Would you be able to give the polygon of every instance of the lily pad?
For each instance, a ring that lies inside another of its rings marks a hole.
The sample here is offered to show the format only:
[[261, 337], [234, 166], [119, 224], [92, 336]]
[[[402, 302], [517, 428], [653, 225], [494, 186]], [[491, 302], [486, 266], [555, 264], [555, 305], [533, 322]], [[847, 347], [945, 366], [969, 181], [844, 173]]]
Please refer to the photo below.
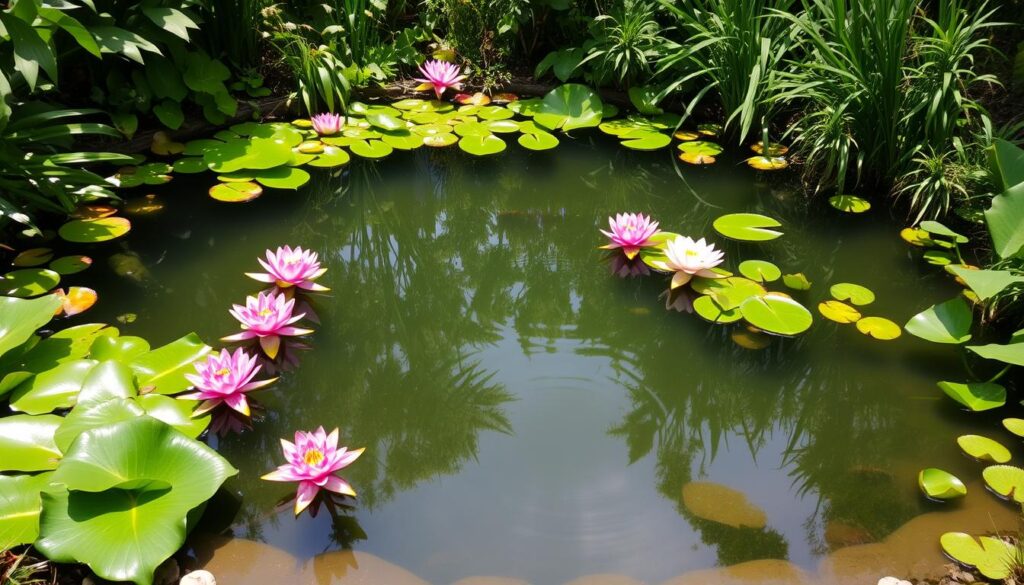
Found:
[[624, 147], [634, 150], [648, 151], [661, 149], [667, 146], [671, 143], [671, 137], [664, 133], [653, 131], [641, 131], [628, 133], [622, 136], [624, 140], [620, 143]]
[[534, 117], [535, 122], [539, 125], [549, 129], [560, 129], [567, 132], [574, 129], [598, 126], [602, 120], [603, 112], [603, 105], [597, 94], [587, 86], [573, 83], [559, 86], [546, 94], [540, 107]]
[[193, 363], [206, 356], [211, 350], [196, 334], [192, 333], [168, 344], [139, 356], [130, 364], [136, 375], [140, 393], [177, 394], [191, 387], [191, 383], [184, 377], [186, 373], [194, 373]]
[[767, 291], [762, 285], [750, 279], [735, 276], [731, 277], [714, 279], [697, 277], [691, 280], [691, 287], [694, 291], [712, 297], [724, 310], [731, 310], [739, 308], [745, 301], [753, 297], [759, 297], [765, 295]]
[[559, 142], [558, 138], [550, 133], [541, 131], [533, 133], [523, 134], [517, 138], [517, 142], [522, 146], [530, 150], [539, 151], [552, 149], [558, 146]]
[[413, 133], [405, 129], [382, 133], [381, 140], [393, 148], [401, 150], [413, 150], [424, 145], [421, 135]]
[[730, 323], [738, 321], [743, 318], [738, 308], [726, 310], [720, 305], [711, 296], [703, 295], [693, 300], [693, 308], [695, 313], [706, 320], [715, 323]]
[[774, 264], [770, 262], [762, 260], [747, 260], [740, 263], [738, 267], [739, 272], [744, 276], [754, 281], [763, 283], [777, 281], [781, 276], [781, 270]]
[[682, 500], [684, 507], [698, 518], [736, 528], [748, 527], [758, 530], [763, 529], [767, 523], [767, 515], [762, 509], [751, 503], [743, 493], [724, 485], [708, 482], [689, 482], [682, 486]]
[[955, 344], [961, 344], [971, 339], [970, 329], [973, 321], [973, 314], [971, 308], [962, 297], [956, 297], [943, 303], [935, 305], [911, 318], [904, 327], [908, 333], [934, 343]]
[[923, 257], [928, 264], [939, 266], [946, 266], [951, 264], [955, 261], [955, 257], [952, 254], [938, 250], [929, 250], [923, 253]]
[[723, 128], [721, 124], [713, 123], [706, 123], [698, 125], [698, 132], [703, 135], [708, 136], [716, 136], [721, 133]]
[[245, 182], [236, 182], [220, 183], [214, 186], [209, 189], [209, 194], [213, 199], [224, 202], [235, 203], [250, 201], [260, 196], [264, 189], [257, 183], [247, 181]]
[[505, 141], [492, 134], [484, 136], [478, 136], [474, 135], [466, 136], [459, 140], [459, 147], [464, 151], [477, 156], [485, 156], [499, 153], [505, 150], [506, 146]]
[[882, 317], [870, 316], [868, 317], [863, 317], [856, 322], [857, 329], [862, 333], [877, 340], [887, 341], [896, 339], [901, 336], [901, 331], [898, 325], [892, 321]]
[[735, 213], [721, 216], [713, 222], [714, 229], [724, 236], [735, 240], [756, 242], [774, 240], [784, 234], [773, 229], [782, 226], [777, 220], [763, 215], [751, 213]]
[[689, 153], [683, 152], [677, 157], [681, 160], [686, 163], [700, 166], [713, 164], [718, 160], [714, 156], [697, 153]]
[[900, 237], [907, 243], [917, 247], [928, 247], [934, 245], [934, 241], [930, 237], [929, 233], [919, 228], [908, 227], [902, 229], [900, 232]]
[[988, 300], [1010, 287], [1024, 285], [1024, 277], [1006, 270], [973, 270], [964, 266], [949, 266], [948, 270], [963, 281], [963, 283], [976, 293], [981, 300]]
[[805, 291], [811, 289], [811, 283], [803, 273], [796, 273], [792, 274], [787, 274], [782, 277], [784, 285], [791, 289], [796, 290]]
[[355, 142], [349, 146], [352, 153], [364, 158], [373, 159], [383, 158], [389, 155], [393, 152], [393, 148], [389, 145], [380, 140], [362, 140], [364, 141]]
[[391, 131], [405, 128], [405, 123], [395, 116], [382, 112], [368, 113], [365, 117], [366, 121], [372, 126], [385, 130]]
[[698, 132], [689, 130], [679, 130], [674, 133], [673, 137], [682, 141], [691, 141], [696, 140], [700, 138], [700, 134]]
[[459, 141], [459, 136], [453, 133], [444, 133], [440, 134], [436, 134], [423, 137], [423, 144], [429, 147], [445, 147], [450, 146]]
[[122, 236], [129, 232], [132, 226], [128, 219], [120, 217], [103, 217], [103, 218], [71, 220], [60, 227], [57, 233], [66, 241], [77, 243], [97, 243], [112, 240]]
[[966, 496], [967, 492], [967, 488], [960, 479], [946, 471], [935, 468], [927, 468], [920, 471], [918, 477], [919, 486], [922, 492], [929, 498], [937, 500], [948, 500]]
[[[996, 360], [1007, 364], [1019, 366], [1024, 366], [1024, 339], [1018, 339], [1010, 344], [989, 344], [977, 346], [968, 346], [967, 349], [976, 354], [986, 359]], [[1015, 334], [1015, 338], [1019, 338], [1021, 331]]]
[[54, 415], [31, 416], [22, 414], [0, 418], [0, 471], [17, 471], [30, 472], [55, 469], [62, 454], [54, 441], [54, 434], [64, 418]]
[[52, 473], [42, 473], [34, 475], [16, 475], [12, 476], [0, 475], [0, 550], [8, 550], [18, 545], [31, 544], [39, 537], [39, 518], [41, 510], [41, 490], [48, 487]]
[[1003, 426], [1010, 432], [1020, 437], [1024, 437], [1024, 419], [1018, 418], [1007, 418], [1002, 420]]
[[770, 171], [781, 170], [787, 168], [789, 163], [784, 157], [773, 157], [757, 156], [746, 159], [747, 165], [755, 169], [765, 171]]
[[525, 100], [521, 99], [508, 104], [507, 108], [517, 114], [527, 117], [533, 117], [539, 112], [540, 112], [543, 100], [539, 98], [530, 98]]
[[789, 336], [800, 334], [809, 329], [813, 321], [811, 313], [802, 305], [794, 300], [785, 297], [772, 295], [767, 295], [759, 297], [752, 297], [743, 302], [740, 307], [741, 315], [752, 325], [768, 333]]
[[86, 359], [75, 359], [58, 365], [26, 380], [14, 388], [10, 396], [10, 409], [34, 415], [50, 413], [58, 409], [69, 408], [75, 405], [78, 394], [86, 377], [96, 364], [96, 360]]
[[861, 319], [861, 313], [856, 309], [840, 301], [833, 300], [830, 300], [819, 303], [818, 308], [819, 312], [826, 318], [835, 322], [843, 324], [854, 323]]
[[776, 157], [787, 154], [789, 150], [787, 146], [775, 143], [770, 143], [766, 149], [762, 140], [750, 146], [750, 148], [754, 153], [770, 157]]
[[1011, 461], [1011, 453], [1006, 447], [994, 440], [983, 436], [975, 435], [963, 435], [957, 438], [957, 443], [965, 454], [979, 461], [1001, 464]]
[[[35, 331], [50, 321], [60, 306], [60, 301], [53, 295], [32, 299], [25, 299], [6, 297], [0, 297], [0, 323], [3, 323], [3, 334], [0, 338], [0, 357], [12, 350], [21, 346], [33, 336]], [[1, 397], [4, 391], [0, 391]]]
[[1007, 499], [1011, 499], [1019, 504], [1024, 504], [1024, 469], [1008, 465], [994, 465], [985, 468], [982, 473], [983, 478], [989, 488], [998, 495]]
[[172, 166], [164, 163], [149, 163], [144, 165], [124, 167], [120, 168], [113, 177], [114, 183], [123, 188], [131, 188], [143, 185], [160, 185], [169, 182], [171, 179]]
[[306, 165], [319, 168], [331, 168], [345, 165], [350, 162], [350, 156], [346, 151], [338, 147], [329, 145], [324, 147], [324, 151]]
[[936, 235], [946, 237], [951, 239], [957, 243], [966, 243], [970, 240], [968, 238], [950, 229], [940, 222], [932, 220], [920, 222], [919, 228], [922, 229], [932, 235]]
[[678, 144], [677, 147], [679, 151], [685, 154], [703, 155], [713, 157], [717, 156], [723, 152], [723, 147], [716, 143], [705, 141], [690, 141]]
[[[278, 168], [256, 171], [253, 172], [255, 181], [266, 187], [278, 189], [289, 189], [294, 190], [306, 184], [311, 178], [310, 174], [306, 171], [298, 168], [290, 167], [278, 167]], [[234, 183], [234, 185], [243, 185], [246, 183]]]
[[53, 258], [53, 250], [49, 248], [32, 248], [21, 252], [12, 260], [12, 265], [16, 267], [33, 267], [45, 264]]
[[863, 286], [851, 283], [838, 283], [830, 286], [830, 293], [833, 298], [840, 301], [848, 301], [853, 304], [858, 306], [862, 306], [870, 304], [875, 301], [875, 294], [869, 289]]
[[58, 285], [60, 281], [60, 275], [52, 270], [40, 268], [26, 268], [9, 272], [0, 277], [0, 294], [22, 298], [27, 298], [39, 296], [48, 292]]
[[1005, 387], [997, 383], [985, 382], [960, 383], [956, 382], [942, 381], [937, 384], [948, 396], [972, 411], [979, 412], [993, 409], [1005, 405], [1007, 396]]
[[975, 569], [986, 578], [1001, 581], [1010, 575], [1011, 568], [1020, 561], [1016, 559], [1018, 554], [1015, 548], [1010, 544], [998, 538], [983, 536], [979, 538], [980, 544], [971, 536], [965, 533], [950, 532], [943, 534], [940, 538], [940, 543], [945, 554], [962, 565]]
[[480, 118], [484, 120], [505, 120], [514, 116], [513, 112], [507, 108], [496, 105], [481, 107], [476, 114]]
[[520, 127], [518, 123], [512, 120], [495, 120], [484, 123], [485, 125], [492, 133], [516, 133], [520, 131]]
[[860, 197], [853, 195], [836, 195], [829, 198], [829, 204], [836, 209], [843, 212], [856, 214], [863, 213], [870, 210], [871, 206], [870, 202]]

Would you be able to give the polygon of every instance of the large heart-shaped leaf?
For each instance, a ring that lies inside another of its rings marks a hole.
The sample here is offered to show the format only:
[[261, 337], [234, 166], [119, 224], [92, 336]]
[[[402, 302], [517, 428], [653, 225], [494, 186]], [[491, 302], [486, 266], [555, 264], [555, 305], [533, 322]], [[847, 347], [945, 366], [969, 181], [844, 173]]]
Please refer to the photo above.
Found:
[[136, 396], [137, 392], [135, 387], [133, 371], [125, 364], [112, 360], [108, 360], [97, 364], [87, 375], [84, 379], [76, 401], [78, 407], [88, 406], [98, 404], [112, 399], [129, 398]]
[[773, 229], [782, 226], [777, 220], [763, 215], [750, 213], [735, 213], [721, 216], [713, 222], [714, 229], [724, 236], [733, 239], [743, 241], [766, 241], [773, 240], [783, 235], [783, 233]]
[[990, 170], [998, 183], [999, 190], [1003, 191], [1024, 182], [1024, 150], [1012, 143], [997, 137], [987, 149]]
[[963, 298], [958, 296], [943, 303], [933, 306], [911, 318], [904, 326], [905, 330], [911, 334], [931, 342], [949, 344], [959, 344], [967, 341], [971, 338], [970, 329], [974, 318], [971, 309]]
[[974, 270], [959, 266], [951, 265], [947, 269], [962, 280], [972, 290], [977, 294], [979, 299], [984, 301], [998, 294], [1010, 286], [1024, 284], [1024, 277], [1013, 273], [1007, 270]]
[[567, 132], [577, 128], [596, 127], [601, 123], [603, 112], [603, 105], [597, 94], [587, 86], [571, 83], [557, 87], [546, 94], [534, 120], [539, 125], [549, 129], [561, 129]]
[[984, 358], [995, 360], [1008, 364], [1024, 366], [1024, 338], [1013, 343], [1005, 344], [990, 344], [979, 346], [967, 346], [967, 349]]
[[60, 299], [53, 295], [50, 295], [31, 300], [7, 297], [0, 297], [0, 356], [24, 343], [32, 336], [35, 331], [50, 321], [56, 311], [61, 305]]
[[30, 414], [45, 414], [61, 408], [71, 408], [76, 402], [77, 396], [87, 375], [97, 363], [94, 359], [80, 359], [63, 363], [52, 369], [43, 372], [25, 381], [14, 389], [10, 398], [10, 406], [13, 410]]
[[980, 544], [970, 535], [963, 533], [945, 533], [940, 538], [940, 543], [944, 552], [951, 558], [966, 566], [975, 568], [985, 577], [995, 580], [1002, 580], [1009, 576], [1012, 567], [1019, 563], [1018, 554], [1014, 546], [998, 538], [983, 536], [979, 538]]
[[1017, 255], [1024, 246], [1024, 183], [1020, 183], [992, 198], [991, 206], [984, 213], [995, 250], [1001, 258], [1007, 258]]
[[752, 325], [769, 333], [789, 336], [799, 334], [809, 329], [813, 321], [812, 315], [804, 306], [792, 299], [781, 296], [768, 295], [749, 298], [739, 307], [743, 317]]
[[1011, 460], [1011, 453], [1006, 447], [994, 440], [980, 435], [963, 435], [957, 438], [957, 442], [961, 449], [969, 456], [977, 460], [1001, 464], [1006, 463]]
[[173, 394], [186, 390], [192, 385], [184, 378], [185, 374], [194, 372], [193, 363], [212, 351], [194, 332], [175, 341], [137, 357], [130, 365], [136, 374], [139, 388], [142, 393]]
[[33, 543], [39, 535], [39, 520], [41, 509], [41, 490], [49, 484], [52, 473], [49, 472], [35, 475], [0, 475], [0, 550], [5, 550], [20, 545]]
[[946, 394], [961, 404], [973, 411], [984, 411], [1003, 406], [1006, 402], [1006, 389], [999, 384], [988, 382], [962, 383], [943, 381], [938, 383], [938, 387], [943, 390]]
[[982, 475], [987, 485], [994, 493], [1008, 499], [1012, 499], [1019, 504], [1024, 504], [1024, 469], [1008, 465], [995, 465], [984, 468]]
[[156, 567], [181, 547], [186, 535], [186, 517], [189, 512], [212, 497], [226, 479], [237, 472], [228, 462], [207, 446], [150, 417], [139, 418], [88, 431], [79, 436], [52, 477], [53, 484], [63, 484], [68, 489], [44, 493], [40, 537], [35, 546], [50, 559], [59, 562], [79, 562], [87, 564], [99, 576], [112, 581], [131, 581], [143, 585], [150, 585]]
[[64, 419], [55, 415], [32, 416], [28, 415], [16, 415], [0, 418], [0, 471], [37, 471], [55, 469], [61, 453], [54, 440], [54, 434]]

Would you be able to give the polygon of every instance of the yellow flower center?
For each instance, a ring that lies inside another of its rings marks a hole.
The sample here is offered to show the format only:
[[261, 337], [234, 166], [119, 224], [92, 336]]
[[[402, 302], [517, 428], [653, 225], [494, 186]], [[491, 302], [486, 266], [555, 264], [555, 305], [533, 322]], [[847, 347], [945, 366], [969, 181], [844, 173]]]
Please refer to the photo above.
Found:
[[270, 308], [265, 308], [258, 313], [259, 316], [265, 317], [273, 314], [273, 310], [269, 309]]
[[231, 371], [227, 368], [221, 368], [215, 372], [216, 375], [222, 377], [228, 375]]
[[309, 449], [305, 454], [304, 459], [307, 465], [317, 465], [324, 461], [324, 455], [320, 450], [314, 449]]

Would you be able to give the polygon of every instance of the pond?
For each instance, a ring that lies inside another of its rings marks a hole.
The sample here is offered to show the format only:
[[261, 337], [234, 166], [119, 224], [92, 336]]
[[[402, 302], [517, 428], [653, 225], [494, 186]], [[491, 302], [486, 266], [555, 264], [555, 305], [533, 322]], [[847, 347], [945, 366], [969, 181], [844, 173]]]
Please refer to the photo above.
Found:
[[[245, 276], [265, 249], [288, 243], [317, 250], [329, 271], [321, 281], [333, 290], [313, 304], [320, 323], [296, 369], [256, 396], [266, 411], [252, 431], [213, 442], [241, 473], [226, 485], [241, 501], [230, 534], [282, 549], [294, 563], [280, 570], [299, 581], [310, 561], [346, 548], [366, 552], [436, 585], [483, 574], [551, 585], [606, 572], [654, 584], [694, 570], [778, 558], [806, 571], [843, 570], [833, 557], [839, 549], [889, 551], [894, 532], [924, 513], [941, 523], [895, 561], [933, 571], [941, 564], [937, 533], [972, 528], [961, 520], [940, 521], [968, 506], [925, 501], [916, 487], [917, 470], [933, 465], [970, 479], [978, 474], [953, 441], [958, 434], [991, 430], [994, 418], [965, 416], [934, 386], [937, 380], [965, 377], [956, 352], [906, 336], [884, 343], [822, 318], [815, 308], [837, 281], [863, 284], [878, 296], [863, 312], [899, 322], [952, 294], [945, 278], [916, 258], [898, 236], [900, 222], [838, 213], [818, 198], [810, 205], [786, 174], [757, 173], [727, 153], [707, 169], [680, 165], [669, 152], [626, 152], [609, 137], [586, 131], [561, 143], [555, 156], [514, 148], [485, 160], [455, 150], [399, 152], [379, 162], [356, 160], [338, 173], [323, 172], [299, 192], [271, 190], [247, 205], [224, 204], [206, 197], [213, 175], [181, 175], [155, 191], [166, 207], [158, 213], [134, 217], [130, 236], [96, 250], [97, 264], [84, 281], [102, 294], [88, 321], [135, 320], [120, 329], [163, 344], [193, 329], [209, 342], [238, 329], [227, 309], [260, 287]], [[687, 312], [665, 311], [664, 277], [618, 278], [598, 251], [609, 214], [643, 210], [671, 231], [712, 240], [726, 252], [726, 268], [751, 258], [770, 260], [787, 272], [804, 272], [814, 284], [809, 292], [790, 292], [815, 313], [810, 332], [753, 350], [742, 325], [713, 325]], [[279, 438], [319, 426], [340, 428], [342, 444], [368, 449], [344, 474], [360, 495], [348, 508], [295, 518], [286, 498], [292, 486], [258, 480], [280, 463]], [[759, 212], [781, 220], [785, 236], [765, 244], [732, 243], [714, 233], [710, 223], [723, 213]], [[737, 512], [736, 491], [746, 497], [750, 513], [730, 526], [682, 495], [688, 484], [715, 510]], [[262, 574], [257, 557], [255, 567], [228, 559], [215, 570], [225, 583], [248, 582]], [[974, 525], [1013, 521], [1013, 512], [985, 498], [986, 512], [971, 511]], [[847, 564], [877, 580], [884, 566]]]

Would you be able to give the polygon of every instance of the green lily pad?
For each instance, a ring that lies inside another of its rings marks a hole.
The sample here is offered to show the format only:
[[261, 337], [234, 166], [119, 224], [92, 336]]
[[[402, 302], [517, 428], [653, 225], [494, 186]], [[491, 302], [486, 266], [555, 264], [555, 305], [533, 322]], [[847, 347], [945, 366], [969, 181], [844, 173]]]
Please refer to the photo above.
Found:
[[92, 265], [93, 261], [90, 257], [82, 255], [73, 255], [71, 256], [65, 256], [54, 260], [50, 263], [49, 268], [61, 275], [69, 275], [78, 273], [84, 271]]
[[180, 548], [187, 534], [186, 516], [194, 509], [212, 497], [227, 478], [238, 472], [221, 456], [205, 445], [191, 439], [163, 423], [148, 416], [88, 431], [79, 436], [53, 475], [52, 482], [66, 486], [66, 490], [44, 492], [39, 539], [34, 546], [53, 561], [85, 563], [103, 579], [149, 584], [158, 566]]
[[830, 287], [830, 293], [836, 300], [843, 301], [848, 301], [854, 305], [863, 306], [874, 302], [875, 298], [875, 294], [869, 289], [860, 285], [849, 283], [838, 283]]
[[748, 299], [739, 307], [744, 318], [752, 325], [768, 333], [789, 336], [800, 334], [809, 329], [813, 321], [812, 315], [804, 306], [792, 299], [780, 296], [767, 295]]
[[1024, 419], [1018, 418], [1007, 418], [1002, 420], [1003, 426], [1010, 432], [1020, 437], [1024, 437]]
[[978, 346], [967, 346], [968, 350], [986, 359], [996, 360], [1008, 364], [1020, 366], [1024, 366], [1024, 340], [1019, 340], [1008, 344], [990, 344]]
[[811, 289], [811, 283], [803, 273], [796, 273], [790, 274], [783, 275], [782, 280], [785, 286], [793, 290], [805, 291]]
[[918, 337], [935, 343], [954, 344], [961, 344], [971, 339], [970, 329], [973, 321], [973, 314], [971, 308], [962, 297], [956, 297], [943, 303], [935, 305], [911, 318], [904, 326], [907, 332]]
[[[61, 300], [53, 294], [43, 297], [32, 299], [25, 299], [6, 297], [0, 297], [0, 323], [3, 323], [3, 335], [0, 335], [0, 357], [12, 350], [21, 346], [31, 338], [37, 329], [48, 323], [53, 317], [56, 310], [61, 307]], [[4, 392], [0, 391], [0, 397]]]
[[782, 274], [780, 269], [774, 264], [770, 262], [762, 260], [747, 260], [740, 263], [738, 267], [739, 272], [744, 276], [754, 281], [763, 283], [772, 282], [778, 280]]
[[[253, 172], [255, 181], [268, 188], [295, 190], [304, 185], [310, 180], [311, 176], [307, 171], [293, 167], [278, 167], [278, 168], [256, 171]], [[234, 183], [236, 185], [245, 183]]]
[[762, 215], [750, 213], [735, 213], [721, 216], [713, 222], [714, 229], [722, 235], [729, 238], [742, 241], [752, 241], [757, 242], [773, 240], [783, 235], [783, 233], [770, 228], [782, 227], [780, 223], [775, 219]]
[[1020, 562], [1017, 558], [1018, 554], [1015, 548], [1010, 544], [998, 538], [983, 536], [979, 538], [980, 544], [971, 536], [966, 533], [943, 533], [940, 539], [940, 543], [946, 555], [963, 565], [975, 569], [986, 578], [996, 580], [1002, 580], [1009, 576], [1013, 566]]
[[125, 218], [112, 216], [99, 218], [71, 220], [60, 227], [57, 233], [66, 241], [77, 243], [97, 243], [112, 240], [122, 236], [129, 232], [131, 228], [131, 222]]
[[380, 140], [365, 140], [352, 143], [349, 147], [352, 153], [364, 158], [373, 159], [377, 159], [385, 157], [389, 155], [393, 152], [393, 148], [389, 145]]
[[371, 125], [378, 128], [391, 131], [405, 128], [404, 122], [395, 116], [382, 112], [375, 112], [373, 113], [368, 113], [365, 117], [366, 121]]
[[539, 109], [534, 116], [535, 123], [551, 130], [560, 129], [566, 132], [574, 129], [598, 126], [601, 122], [603, 114], [603, 105], [598, 95], [588, 87], [580, 84], [568, 83], [555, 88], [546, 94]]
[[441, 134], [448, 134], [453, 132], [454, 130], [453, 126], [446, 124], [432, 123], [414, 127], [410, 130], [414, 133], [423, 136], [433, 136]]
[[691, 280], [691, 287], [695, 292], [712, 297], [724, 310], [731, 310], [739, 308], [745, 301], [753, 297], [760, 297], [767, 293], [764, 287], [749, 278], [735, 277], [719, 278], [715, 279], [709, 278], [696, 277]]
[[506, 108], [517, 114], [527, 117], [533, 117], [540, 111], [543, 103], [543, 100], [539, 98], [532, 98], [528, 99], [514, 101], [508, 104]]
[[151, 350], [150, 344], [143, 338], [132, 336], [98, 336], [92, 343], [89, 349], [90, 358], [102, 361], [113, 360], [126, 363]]
[[517, 138], [517, 142], [522, 146], [530, 150], [539, 151], [552, 149], [558, 146], [559, 142], [557, 137], [550, 133], [541, 131], [539, 132], [523, 134]]
[[1024, 284], [1024, 276], [1018, 275], [1006, 270], [973, 270], [960, 266], [949, 266], [948, 271], [963, 280], [966, 285], [977, 294], [981, 300], [988, 300], [1010, 287]]
[[671, 143], [671, 136], [657, 131], [640, 131], [638, 132], [631, 132], [622, 136], [623, 140], [620, 144], [624, 147], [634, 150], [648, 151], [661, 149], [667, 146]]
[[60, 281], [60, 275], [52, 270], [40, 268], [26, 268], [9, 272], [0, 277], [0, 294], [23, 298], [36, 297], [48, 292], [57, 286]]
[[922, 492], [929, 498], [937, 500], [948, 500], [966, 496], [967, 492], [966, 487], [960, 479], [946, 471], [935, 468], [927, 468], [920, 471], [918, 477], [919, 486]]
[[932, 235], [936, 235], [950, 238], [957, 243], [966, 243], [970, 240], [965, 236], [953, 231], [938, 221], [928, 220], [930, 221], [924, 221], [919, 224], [919, 228], [924, 230]]
[[987, 486], [996, 494], [1004, 498], [1011, 499], [1019, 504], [1024, 504], [1024, 469], [1008, 465], [995, 465], [984, 468], [982, 475]]
[[819, 303], [818, 308], [819, 312], [826, 318], [837, 323], [845, 324], [854, 323], [861, 319], [862, 315], [857, 309], [840, 301], [833, 300], [830, 300]]
[[477, 112], [476, 115], [483, 120], [505, 120], [513, 117], [515, 113], [505, 107], [494, 105], [481, 107]]
[[747, 165], [755, 169], [765, 171], [773, 171], [785, 169], [789, 166], [787, 159], [780, 157], [755, 156], [747, 159], [746, 160]]
[[714, 157], [722, 153], [724, 149], [719, 144], [707, 141], [690, 141], [684, 142], [677, 145], [678, 150], [685, 154], [710, 156]]
[[259, 185], [249, 180], [244, 182], [234, 182], [220, 183], [210, 188], [208, 192], [211, 198], [219, 201], [232, 203], [247, 202], [259, 197], [263, 193], [263, 188]]
[[828, 199], [830, 205], [840, 211], [848, 213], [860, 214], [870, 210], [871, 206], [870, 202], [860, 197], [853, 195], [835, 195]]
[[86, 377], [96, 364], [96, 360], [78, 359], [62, 363], [23, 382], [13, 389], [10, 398], [10, 409], [30, 414], [43, 414], [74, 406], [79, 392]]
[[136, 375], [140, 393], [175, 394], [182, 392], [192, 386], [183, 375], [194, 372], [193, 363], [207, 355], [211, 350], [194, 332], [168, 344], [139, 356], [130, 364]]
[[16, 546], [33, 543], [39, 536], [39, 518], [42, 506], [41, 491], [48, 486], [51, 479], [52, 473], [42, 473], [35, 475], [0, 475], [0, 550], [8, 550]]
[[131, 188], [143, 185], [159, 185], [169, 182], [171, 179], [172, 166], [164, 163], [148, 163], [148, 164], [137, 166], [122, 167], [113, 177], [114, 182], [123, 188]]
[[1000, 464], [1009, 462], [1011, 458], [1011, 453], [1006, 447], [994, 440], [983, 436], [975, 435], [963, 435], [957, 438], [957, 442], [961, 449], [969, 456], [979, 461], [990, 462]]
[[33, 267], [45, 264], [51, 260], [53, 256], [53, 250], [49, 248], [32, 248], [21, 252], [12, 260], [12, 265], [16, 267]]
[[445, 147], [450, 146], [459, 141], [459, 136], [453, 133], [442, 133], [422, 137], [424, 145], [431, 147]]
[[492, 133], [486, 124], [478, 122], [464, 122], [455, 125], [454, 129], [456, 134], [463, 137], [475, 136], [476, 137], [483, 137], [490, 136]]
[[31, 416], [22, 414], [0, 418], [0, 471], [17, 471], [30, 472], [55, 469], [62, 454], [54, 441], [54, 434], [64, 418], [54, 415]]
[[946, 266], [951, 264], [957, 259], [950, 253], [937, 250], [929, 250], [923, 253], [923, 257], [929, 264], [939, 266]]
[[492, 134], [484, 136], [465, 136], [459, 140], [459, 147], [464, 151], [477, 156], [485, 156], [499, 153], [505, 150], [506, 146], [505, 141]]
[[1006, 388], [999, 384], [988, 382], [960, 383], [956, 382], [942, 381], [937, 384], [947, 395], [972, 411], [978, 412], [989, 410], [1003, 406], [1006, 402]]
[[896, 339], [901, 336], [901, 331], [899, 326], [891, 320], [882, 317], [872, 316], [862, 318], [856, 322], [857, 329], [862, 333], [877, 340], [887, 341]]
[[506, 133], [508, 134], [520, 132], [520, 127], [518, 123], [512, 120], [495, 120], [484, 123], [487, 129], [494, 133]]
[[322, 168], [330, 168], [342, 166], [350, 162], [350, 155], [344, 150], [335, 146], [328, 145], [324, 149], [324, 151], [306, 165], [313, 167]]
[[713, 297], [707, 295], [703, 295], [693, 300], [693, 308], [695, 313], [706, 320], [715, 323], [730, 323], [738, 321], [743, 318], [739, 309], [735, 308], [728, 310], [724, 309], [715, 301]]
[[404, 150], [412, 150], [424, 146], [423, 140], [421, 135], [413, 133], [405, 129], [383, 133], [381, 140], [395, 149]]
[[199, 156], [195, 157], [185, 157], [174, 161], [173, 166], [174, 172], [184, 174], [196, 174], [210, 170], [205, 160]]

